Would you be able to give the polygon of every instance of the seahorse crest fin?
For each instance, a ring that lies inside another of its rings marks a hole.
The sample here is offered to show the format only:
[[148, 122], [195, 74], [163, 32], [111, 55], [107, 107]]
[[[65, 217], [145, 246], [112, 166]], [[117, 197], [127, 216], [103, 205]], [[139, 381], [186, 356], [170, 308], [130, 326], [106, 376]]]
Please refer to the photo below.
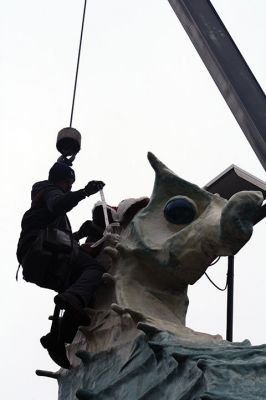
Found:
[[156, 175], [160, 175], [168, 173], [176, 175], [173, 171], [172, 171], [155, 156], [152, 152], [148, 152], [147, 157], [150, 163], [156, 174]]
[[155, 180], [153, 191], [151, 198], [157, 197], [159, 193], [163, 193], [167, 195], [167, 196], [172, 195], [172, 196], [180, 194], [188, 196], [199, 196], [203, 199], [208, 202], [211, 197], [211, 194], [200, 188], [196, 185], [190, 182], [183, 179], [177, 175], [158, 159], [152, 152], [148, 152], [147, 157], [151, 165], [154, 170], [156, 175]]

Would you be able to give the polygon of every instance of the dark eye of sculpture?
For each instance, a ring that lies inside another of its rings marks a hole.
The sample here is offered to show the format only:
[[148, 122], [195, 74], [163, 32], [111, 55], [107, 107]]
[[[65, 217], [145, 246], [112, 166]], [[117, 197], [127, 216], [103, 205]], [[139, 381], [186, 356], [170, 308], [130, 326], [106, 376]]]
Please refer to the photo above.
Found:
[[164, 215], [168, 222], [172, 223], [173, 224], [187, 224], [193, 221], [197, 212], [197, 209], [195, 204], [192, 200], [185, 197], [176, 197], [171, 199], [167, 202], [167, 203], [164, 209]]

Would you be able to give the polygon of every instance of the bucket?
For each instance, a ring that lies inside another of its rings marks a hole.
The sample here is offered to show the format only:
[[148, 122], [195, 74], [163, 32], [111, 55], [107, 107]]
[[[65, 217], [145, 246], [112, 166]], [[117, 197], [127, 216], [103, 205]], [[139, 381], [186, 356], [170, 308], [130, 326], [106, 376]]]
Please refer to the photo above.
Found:
[[65, 157], [71, 156], [75, 156], [80, 150], [81, 146], [81, 135], [78, 130], [75, 129], [71, 127], [66, 127], [68, 128], [64, 128], [58, 132], [56, 146], [57, 150]]

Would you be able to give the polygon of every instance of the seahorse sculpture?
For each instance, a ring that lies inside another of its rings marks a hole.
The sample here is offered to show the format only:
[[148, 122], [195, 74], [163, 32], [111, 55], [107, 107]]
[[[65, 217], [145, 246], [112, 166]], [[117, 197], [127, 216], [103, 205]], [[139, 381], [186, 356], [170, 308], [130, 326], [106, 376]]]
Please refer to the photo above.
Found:
[[[72, 367], [71, 371], [61, 370], [57, 375], [59, 386], [59, 399], [70, 400], [77, 398], [82, 400], [91, 399], [214, 399], [252, 399], [246, 395], [253, 385], [246, 387], [244, 397], [233, 397], [225, 391], [230, 385], [225, 378], [221, 397], [217, 396], [217, 388], [222, 383], [211, 374], [213, 360], [220, 360], [220, 370], [222, 365], [235, 370], [235, 365], [229, 364], [239, 357], [239, 346], [224, 341], [220, 335], [214, 336], [193, 331], [184, 325], [188, 306], [187, 287], [197, 281], [216, 257], [236, 254], [251, 236], [254, 218], [264, 200], [261, 192], [246, 191], [237, 193], [228, 201], [216, 194], [212, 194], [178, 177], [152, 154], [148, 152], [148, 159], [156, 174], [154, 188], [148, 205], [138, 212], [130, 223], [121, 231], [119, 242], [105, 249], [112, 258], [112, 266], [105, 278], [105, 282], [96, 294], [94, 308], [88, 310], [92, 321], [89, 327], [81, 327], [74, 341], [67, 349]], [[240, 346], [242, 353], [251, 348], [246, 342]], [[250, 365], [254, 363], [249, 350]], [[207, 397], [213, 391], [213, 397]]]

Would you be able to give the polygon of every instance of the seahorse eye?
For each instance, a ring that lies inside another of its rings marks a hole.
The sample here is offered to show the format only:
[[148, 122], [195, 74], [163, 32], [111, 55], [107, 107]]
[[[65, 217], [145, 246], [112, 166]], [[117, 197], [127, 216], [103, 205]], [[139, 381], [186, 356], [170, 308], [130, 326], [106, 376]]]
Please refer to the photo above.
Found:
[[193, 221], [197, 213], [197, 208], [195, 202], [190, 199], [186, 197], [180, 196], [170, 199], [166, 204], [164, 210], [164, 215], [167, 221], [173, 224], [187, 224]]

